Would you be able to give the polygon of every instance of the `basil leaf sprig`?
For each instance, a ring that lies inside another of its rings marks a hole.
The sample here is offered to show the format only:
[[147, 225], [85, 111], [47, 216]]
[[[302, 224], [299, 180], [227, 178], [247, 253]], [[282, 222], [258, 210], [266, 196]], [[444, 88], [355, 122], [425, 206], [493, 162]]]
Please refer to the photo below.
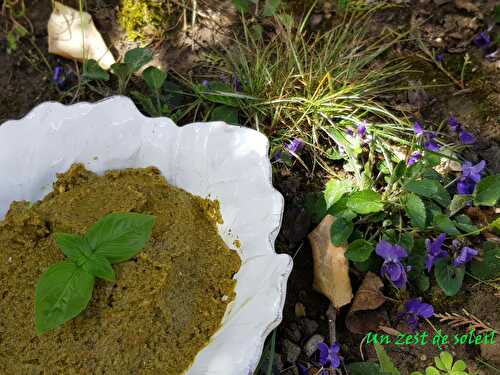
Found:
[[54, 237], [57, 244], [68, 259], [51, 266], [41, 277], [37, 283], [35, 295], [35, 322], [38, 335], [55, 328], [79, 315], [87, 306], [91, 298], [96, 277], [109, 281], [115, 281], [115, 274], [111, 264], [122, 262], [130, 259], [140, 252], [150, 237], [155, 221], [155, 216], [135, 213], [112, 213], [103, 217], [95, 224], [83, 236], [65, 233], [55, 233]]

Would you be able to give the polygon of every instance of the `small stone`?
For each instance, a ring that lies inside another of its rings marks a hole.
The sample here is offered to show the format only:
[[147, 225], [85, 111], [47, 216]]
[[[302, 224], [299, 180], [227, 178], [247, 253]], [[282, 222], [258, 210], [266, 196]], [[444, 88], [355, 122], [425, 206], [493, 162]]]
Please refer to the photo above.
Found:
[[285, 335], [291, 340], [297, 343], [298, 342], [301, 340], [302, 336], [297, 324], [296, 323], [292, 323], [288, 326], [290, 327], [285, 328]]
[[421, 362], [422, 361], [426, 361], [427, 360], [427, 356], [424, 354], [423, 353], [420, 357]]
[[324, 342], [324, 337], [318, 334], [316, 334], [309, 338], [304, 347], [304, 351], [307, 356], [307, 357], [311, 357], [318, 348], [318, 344], [322, 342]]
[[304, 334], [304, 335], [309, 337], [315, 333], [319, 327], [319, 324], [315, 321], [311, 319], [305, 318], [301, 321], [301, 327]]
[[297, 345], [291, 341], [287, 339], [284, 339], [282, 345], [283, 351], [283, 355], [284, 353], [287, 362], [291, 363], [295, 363], [299, 357], [301, 353], [301, 348]]
[[312, 26], [316, 26], [320, 24], [321, 23], [323, 19], [323, 15], [321, 14], [314, 14], [311, 18], [311, 24]]

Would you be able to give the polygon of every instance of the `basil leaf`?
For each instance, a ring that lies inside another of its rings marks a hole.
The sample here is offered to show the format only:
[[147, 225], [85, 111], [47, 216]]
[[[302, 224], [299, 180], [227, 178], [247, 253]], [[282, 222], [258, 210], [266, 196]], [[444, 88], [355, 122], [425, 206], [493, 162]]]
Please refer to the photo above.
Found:
[[109, 281], [115, 281], [116, 279], [114, 271], [111, 264], [104, 256], [96, 254], [91, 254], [87, 261], [81, 266], [85, 271], [94, 276]]
[[474, 193], [474, 205], [491, 206], [495, 206], [497, 202], [500, 198], [500, 175], [494, 175], [485, 177], [476, 185]]
[[144, 246], [148, 240], [155, 222], [155, 216], [134, 213], [111, 213], [101, 219], [89, 229], [85, 236], [95, 254], [103, 256], [112, 263], [116, 263], [128, 260], [136, 255]]
[[424, 204], [421, 198], [419, 198], [416, 194], [410, 193], [404, 197], [404, 205], [405, 211], [407, 215], [410, 219], [412, 225], [421, 228], [425, 229], [426, 225], [426, 209]]
[[75, 261], [82, 256], [86, 258], [91, 255], [91, 250], [90, 246], [83, 236], [72, 234], [55, 232], [54, 237], [56, 243], [67, 257]]
[[362, 262], [367, 261], [374, 249], [374, 245], [372, 242], [362, 239], [358, 239], [350, 243], [347, 251], [345, 255], [348, 259], [357, 262]]
[[331, 241], [333, 245], [340, 245], [345, 243], [348, 239], [351, 234], [352, 234], [354, 226], [352, 222], [347, 220], [342, 217], [337, 217], [333, 224], [331, 226], [330, 231]]
[[434, 274], [437, 282], [440, 287], [444, 292], [448, 296], [453, 296], [458, 293], [462, 285], [465, 272], [465, 267], [455, 267], [449, 264], [448, 263], [448, 259], [439, 259], [435, 264]]
[[361, 191], [355, 192], [349, 196], [346, 206], [358, 214], [367, 214], [375, 212], [382, 211], [384, 206], [381, 200], [380, 194], [374, 191], [370, 190], [365, 190]]
[[151, 50], [147, 48], [135, 48], [126, 52], [124, 59], [124, 63], [130, 66], [131, 72], [132, 73], [136, 72], [142, 67], [153, 59], [153, 54]]
[[86, 308], [91, 298], [94, 284], [94, 277], [88, 273], [71, 261], [63, 261], [52, 266], [42, 275], [37, 284], [35, 294], [35, 319], [37, 334], [39, 335], [46, 331], [51, 330], [61, 325], [65, 322], [75, 317]]
[[167, 77], [166, 73], [156, 67], [150, 66], [144, 70], [142, 77], [150, 90], [157, 95], [159, 95], [161, 89]]

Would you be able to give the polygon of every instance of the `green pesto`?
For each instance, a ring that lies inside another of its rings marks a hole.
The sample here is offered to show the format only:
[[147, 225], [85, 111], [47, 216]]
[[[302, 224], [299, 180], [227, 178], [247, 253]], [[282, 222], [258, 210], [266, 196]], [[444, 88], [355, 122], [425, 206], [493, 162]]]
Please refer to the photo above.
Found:
[[[104, 176], [97, 176], [80, 165], [74, 165], [69, 171], [58, 176], [53, 192], [31, 206], [28, 202], [13, 202], [7, 215], [0, 225], [0, 373], [16, 375], [35, 374], [159, 374], [178, 375], [183, 373], [219, 327], [228, 303], [234, 298], [234, 283], [233, 276], [240, 266], [240, 260], [236, 252], [229, 250], [217, 233], [216, 221], [221, 221], [217, 202], [202, 199], [167, 184], [156, 168], [134, 169], [107, 172]], [[58, 329], [37, 337], [34, 322], [34, 293], [37, 280], [48, 267], [64, 258], [53, 237], [53, 232], [83, 233], [100, 218], [111, 212], [137, 212], [155, 215], [156, 221], [150, 241], [134, 260], [114, 265], [117, 279], [115, 283], [97, 280], [91, 302], [84, 312]]]

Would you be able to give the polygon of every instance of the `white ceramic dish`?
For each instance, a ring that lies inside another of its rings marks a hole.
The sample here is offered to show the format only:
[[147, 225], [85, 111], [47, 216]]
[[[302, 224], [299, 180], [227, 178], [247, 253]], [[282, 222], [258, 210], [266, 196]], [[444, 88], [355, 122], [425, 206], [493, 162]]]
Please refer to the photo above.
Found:
[[158, 167], [169, 182], [195, 195], [219, 199], [224, 223], [219, 229], [220, 235], [231, 249], [236, 238], [242, 243], [239, 252], [243, 265], [236, 276], [236, 299], [226, 312], [222, 326], [203, 350], [198, 354], [186, 375], [248, 375], [253, 373], [261, 355], [265, 338], [281, 321], [288, 277], [292, 267], [290, 256], [274, 253], [274, 242], [280, 228], [283, 210], [283, 197], [271, 185], [271, 168], [268, 156], [268, 142], [265, 136], [253, 130], [220, 122], [194, 123], [178, 128], [169, 118], [149, 118], [142, 115], [128, 97], [115, 96], [93, 104], [84, 102], [67, 106], [53, 102], [41, 103], [22, 119], [4, 122], [0, 129], [0, 217], [4, 216], [11, 202], [15, 200], [39, 200], [50, 192], [57, 173], [66, 171], [74, 162], [84, 163], [88, 169], [100, 174], [109, 169], [154, 166]]

